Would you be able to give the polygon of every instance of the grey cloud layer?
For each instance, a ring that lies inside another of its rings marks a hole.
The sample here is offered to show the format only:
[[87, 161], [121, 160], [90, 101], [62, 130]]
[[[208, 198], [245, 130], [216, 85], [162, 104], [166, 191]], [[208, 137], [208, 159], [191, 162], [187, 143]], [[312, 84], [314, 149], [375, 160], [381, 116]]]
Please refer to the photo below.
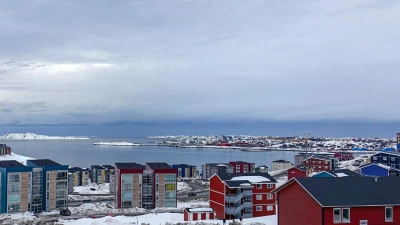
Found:
[[305, 2], [279, 1], [175, 1], [61, 1], [7, 2], [0, 7], [0, 84], [1, 124], [108, 123], [114, 121], [190, 120], [309, 120], [342, 119], [387, 121], [398, 120], [398, 89], [400, 60], [397, 56], [400, 49], [400, 3], [392, 1], [309, 1]]

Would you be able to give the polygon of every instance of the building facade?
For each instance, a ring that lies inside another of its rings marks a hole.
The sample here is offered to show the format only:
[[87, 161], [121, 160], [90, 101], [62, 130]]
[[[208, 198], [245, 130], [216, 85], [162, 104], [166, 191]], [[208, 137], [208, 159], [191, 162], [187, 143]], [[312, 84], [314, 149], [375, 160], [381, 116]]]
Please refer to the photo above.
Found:
[[148, 163], [144, 166], [136, 163], [115, 163], [114, 187], [115, 204], [117, 208], [125, 208], [138, 207], [148, 209], [152, 209], [156, 207], [176, 207], [177, 201], [176, 197], [177, 187], [177, 170], [165, 163]]
[[56, 209], [60, 209], [67, 208], [68, 198], [68, 165], [61, 165], [51, 160], [47, 159], [38, 159], [36, 160], [27, 160], [27, 166], [32, 168], [32, 211], [35, 213], [39, 213], [43, 211], [51, 211]]
[[84, 186], [89, 185], [90, 170], [88, 168], [72, 167], [68, 169], [69, 174], [68, 175], [68, 192], [71, 193], [73, 192], [73, 187], [78, 186]]
[[220, 173], [213, 175], [210, 179], [210, 207], [214, 209], [216, 213], [216, 218], [221, 219], [248, 218], [262, 216], [274, 215], [276, 212], [275, 196], [271, 193], [275, 188], [276, 180], [266, 173]]
[[285, 160], [275, 160], [277, 161], [272, 161], [271, 171], [278, 170], [288, 169], [293, 167], [295, 165], [293, 164], [289, 161]]
[[98, 184], [107, 183], [111, 182], [110, 181], [110, 175], [112, 172], [113, 174], [115, 169], [114, 166], [108, 165], [99, 166], [101, 165], [92, 165], [90, 168], [90, 176], [91, 182]]
[[196, 166], [194, 166], [186, 164], [173, 164], [172, 167], [173, 168], [177, 170], [177, 177], [180, 178], [192, 178], [196, 177]]
[[398, 152], [379, 152], [381, 153], [377, 153], [371, 156], [371, 163], [381, 164], [389, 167], [395, 169], [400, 169], [400, 153]]
[[202, 174], [201, 174], [203, 179], [208, 179], [212, 176], [218, 172], [218, 167], [224, 165], [226, 168], [226, 172], [229, 173], [234, 173], [234, 168], [231, 164], [227, 163], [208, 163], [202, 165]]
[[303, 160], [303, 165], [307, 165], [312, 171], [313, 172], [319, 172], [324, 171], [333, 170], [338, 167], [339, 163], [339, 160], [336, 158], [332, 156], [327, 156], [313, 155], [307, 158], [304, 162]]
[[278, 225], [318, 225], [323, 224], [327, 225], [342, 224], [357, 225], [380, 224], [400, 224], [400, 197], [397, 193], [397, 188], [387, 188], [389, 187], [400, 187], [400, 179], [393, 177], [381, 177], [377, 178], [369, 177], [354, 177], [337, 179], [327, 178], [295, 178], [273, 191], [277, 194], [278, 206]]
[[0, 161], [0, 213], [11, 213], [31, 211], [32, 180], [32, 168], [26, 166], [14, 160], [8, 160], [6, 161]]
[[228, 163], [233, 166], [234, 172], [235, 173], [254, 173], [255, 165], [254, 163], [245, 162], [241, 161], [232, 161]]
[[340, 161], [344, 161], [353, 160], [354, 158], [354, 154], [351, 152], [335, 152], [334, 155], [334, 157], [338, 159]]
[[11, 153], [11, 147], [10, 147], [5, 144], [0, 144], [0, 156], [3, 155], [10, 155]]

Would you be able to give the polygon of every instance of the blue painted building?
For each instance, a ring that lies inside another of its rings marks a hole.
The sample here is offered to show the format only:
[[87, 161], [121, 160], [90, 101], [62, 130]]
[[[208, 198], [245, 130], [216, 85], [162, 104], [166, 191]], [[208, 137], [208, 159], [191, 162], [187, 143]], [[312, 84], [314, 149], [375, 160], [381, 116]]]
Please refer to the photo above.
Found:
[[388, 166], [391, 168], [400, 170], [400, 153], [398, 152], [379, 152], [381, 153], [377, 153], [371, 156], [371, 163], [381, 164], [387, 166]]
[[363, 176], [377, 176], [381, 177], [392, 176], [399, 176], [399, 171], [400, 170], [391, 168], [388, 166], [377, 163], [370, 163], [360, 167], [360, 174]]
[[32, 211], [35, 213], [39, 213], [43, 211], [48, 211], [65, 208], [67, 207], [68, 199], [68, 165], [61, 165], [51, 160], [47, 159], [39, 159], [37, 160], [27, 160], [27, 166], [31, 167], [32, 173]]
[[32, 168], [26, 166], [14, 160], [9, 160], [5, 161], [0, 161], [0, 213], [6, 213], [25, 212], [31, 210], [31, 188]]
[[180, 178], [184, 178], [184, 177], [188, 178], [192, 178], [196, 176], [196, 166], [189, 165], [185, 164], [176, 164], [172, 165], [172, 168], [177, 169], [177, 177]]

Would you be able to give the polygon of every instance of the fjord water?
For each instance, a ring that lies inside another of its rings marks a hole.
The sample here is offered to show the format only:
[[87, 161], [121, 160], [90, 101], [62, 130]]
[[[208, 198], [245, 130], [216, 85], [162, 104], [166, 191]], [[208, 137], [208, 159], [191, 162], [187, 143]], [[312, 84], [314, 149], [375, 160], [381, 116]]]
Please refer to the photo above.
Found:
[[247, 152], [236, 149], [202, 148], [178, 148], [162, 146], [115, 146], [93, 145], [93, 143], [100, 142], [126, 142], [147, 144], [150, 142], [159, 142], [163, 139], [137, 138], [92, 138], [83, 140], [0, 140], [0, 143], [4, 143], [11, 147], [13, 152], [17, 154], [40, 159], [50, 159], [64, 165], [83, 167], [90, 167], [90, 165], [114, 165], [115, 162], [134, 162], [142, 164], [149, 162], [166, 162], [169, 164], [188, 164], [197, 166], [197, 170], [201, 171], [201, 165], [207, 163], [223, 163], [231, 161], [241, 161], [254, 162], [256, 166], [266, 165], [270, 167], [272, 161], [283, 159], [293, 162], [296, 152], [290, 151]]

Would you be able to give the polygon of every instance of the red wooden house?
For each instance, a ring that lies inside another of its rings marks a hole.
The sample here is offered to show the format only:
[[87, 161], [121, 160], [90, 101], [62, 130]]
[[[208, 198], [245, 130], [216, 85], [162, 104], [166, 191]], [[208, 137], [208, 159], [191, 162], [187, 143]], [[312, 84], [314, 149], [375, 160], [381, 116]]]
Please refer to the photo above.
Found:
[[335, 154], [334, 152], [334, 156], [336, 159], [337, 157], [339, 161], [344, 161], [353, 160], [354, 158], [354, 154], [351, 152], [336, 152]]
[[216, 211], [216, 218], [221, 219], [248, 218], [261, 216], [276, 215], [276, 204], [274, 195], [271, 193], [274, 189], [277, 182], [267, 173], [220, 173], [213, 175], [210, 179], [210, 206]]
[[295, 178], [273, 191], [277, 195], [278, 203], [278, 224], [281, 225], [332, 225], [336, 224], [357, 225], [367, 225], [400, 224], [400, 195], [397, 193], [400, 188], [400, 177], [344, 177], [339, 179], [325, 178]]
[[288, 179], [289, 180], [295, 177], [306, 177], [306, 168], [308, 168], [304, 165], [299, 165], [291, 168], [287, 171]]
[[184, 211], [184, 221], [189, 221], [206, 220], [213, 220], [214, 218], [215, 210], [211, 208], [185, 208]]
[[312, 155], [305, 160], [303, 161], [303, 165], [308, 165], [310, 169], [311, 167], [312, 172], [318, 172], [323, 171], [334, 170], [338, 165], [338, 159], [334, 157], [328, 156]]

